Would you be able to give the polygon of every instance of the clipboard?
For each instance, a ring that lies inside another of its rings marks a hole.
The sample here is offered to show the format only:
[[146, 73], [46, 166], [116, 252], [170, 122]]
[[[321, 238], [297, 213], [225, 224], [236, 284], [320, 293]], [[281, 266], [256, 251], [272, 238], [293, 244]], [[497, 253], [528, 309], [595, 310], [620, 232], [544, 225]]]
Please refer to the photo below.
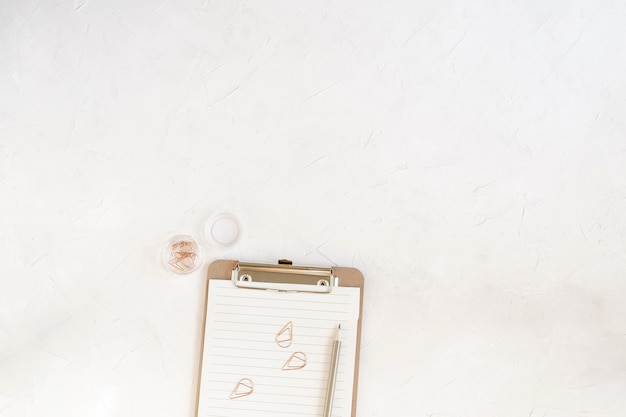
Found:
[[208, 268], [201, 354], [195, 417], [245, 417], [286, 416], [315, 417], [322, 416], [326, 398], [326, 387], [331, 374], [329, 369], [334, 332], [339, 324], [341, 328], [341, 350], [337, 358], [337, 379], [331, 413], [332, 417], [356, 417], [359, 358], [360, 349], [364, 278], [358, 269], [346, 267], [323, 268], [294, 266], [280, 260], [278, 265], [247, 263], [231, 260], [215, 260]]

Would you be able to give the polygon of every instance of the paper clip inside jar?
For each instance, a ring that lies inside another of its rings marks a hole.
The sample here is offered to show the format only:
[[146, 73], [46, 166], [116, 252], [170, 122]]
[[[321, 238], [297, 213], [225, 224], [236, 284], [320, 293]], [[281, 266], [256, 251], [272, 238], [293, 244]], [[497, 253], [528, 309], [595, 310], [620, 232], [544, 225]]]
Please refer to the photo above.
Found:
[[163, 263], [167, 269], [178, 274], [185, 274], [190, 273], [198, 268], [202, 261], [202, 255], [199, 247], [195, 240], [190, 236], [186, 235], [176, 235], [169, 239], [163, 253]]

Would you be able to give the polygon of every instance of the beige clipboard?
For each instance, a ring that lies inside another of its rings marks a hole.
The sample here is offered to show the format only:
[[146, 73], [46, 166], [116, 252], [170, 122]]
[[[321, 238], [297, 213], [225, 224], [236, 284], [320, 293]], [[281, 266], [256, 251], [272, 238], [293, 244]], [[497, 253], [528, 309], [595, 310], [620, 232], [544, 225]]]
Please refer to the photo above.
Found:
[[[211, 335], [206, 334], [206, 325], [209, 295], [209, 280], [234, 280], [233, 275], [238, 273], [238, 281], [247, 284], [247, 272], [239, 270], [241, 265], [246, 265], [251, 268], [258, 269], [260, 274], [271, 280], [275, 277], [290, 280], [300, 280], [301, 277], [297, 277], [301, 272], [305, 275], [312, 275], [310, 284], [317, 281], [318, 286], [335, 285], [342, 287], [356, 287], [360, 288], [356, 337], [354, 372], [352, 392], [351, 417], [356, 417], [357, 395], [361, 337], [364, 279], [362, 274], [357, 268], [343, 267], [317, 268], [313, 267], [293, 267], [289, 264], [285, 265], [243, 264], [236, 260], [216, 260], [209, 265], [207, 274], [203, 320], [202, 344], [200, 348], [201, 356], [198, 377], [195, 413], [196, 417], [201, 417], [199, 408], [201, 396], [201, 381], [204, 357], [203, 358], [204, 346]], [[316, 276], [317, 271], [321, 271], [321, 274], [330, 273], [328, 281], [325, 277]], [[303, 279], [308, 280], [308, 276]]]

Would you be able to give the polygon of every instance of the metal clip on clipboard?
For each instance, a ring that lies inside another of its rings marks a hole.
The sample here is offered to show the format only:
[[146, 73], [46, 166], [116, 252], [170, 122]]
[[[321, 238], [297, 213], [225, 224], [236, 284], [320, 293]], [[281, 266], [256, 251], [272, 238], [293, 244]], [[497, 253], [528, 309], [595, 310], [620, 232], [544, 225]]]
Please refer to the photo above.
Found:
[[326, 268], [295, 266], [282, 264], [274, 265], [238, 262], [232, 271], [232, 281], [236, 287], [258, 289], [266, 289], [284, 291], [298, 291], [322, 293], [331, 293], [333, 286], [337, 285], [338, 278], [333, 273], [332, 268]]

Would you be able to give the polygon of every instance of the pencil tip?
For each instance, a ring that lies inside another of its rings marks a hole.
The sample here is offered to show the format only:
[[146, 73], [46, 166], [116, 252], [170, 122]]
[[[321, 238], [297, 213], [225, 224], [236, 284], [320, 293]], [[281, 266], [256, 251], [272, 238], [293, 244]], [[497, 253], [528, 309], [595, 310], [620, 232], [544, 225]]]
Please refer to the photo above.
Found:
[[339, 331], [341, 329], [341, 325], [339, 322], [338, 327]]

